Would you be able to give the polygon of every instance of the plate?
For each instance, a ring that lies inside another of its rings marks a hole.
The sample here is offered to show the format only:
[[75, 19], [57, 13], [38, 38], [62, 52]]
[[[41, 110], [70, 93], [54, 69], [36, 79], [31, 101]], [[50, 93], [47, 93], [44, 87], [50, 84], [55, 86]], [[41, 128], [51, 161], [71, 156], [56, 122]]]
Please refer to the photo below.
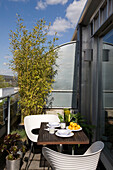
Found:
[[58, 123], [50, 123], [46, 125], [49, 127], [60, 127], [60, 124]]
[[76, 130], [72, 130], [68, 129], [68, 126], [65, 128], [71, 131], [76, 131], [74, 132], [81, 131], [82, 130], [82, 126], [80, 129]]
[[69, 132], [71, 133], [67, 135], [62, 135], [56, 132], [56, 134], [55, 132], [56, 136], [61, 137], [71, 137], [75, 134], [73, 132]]

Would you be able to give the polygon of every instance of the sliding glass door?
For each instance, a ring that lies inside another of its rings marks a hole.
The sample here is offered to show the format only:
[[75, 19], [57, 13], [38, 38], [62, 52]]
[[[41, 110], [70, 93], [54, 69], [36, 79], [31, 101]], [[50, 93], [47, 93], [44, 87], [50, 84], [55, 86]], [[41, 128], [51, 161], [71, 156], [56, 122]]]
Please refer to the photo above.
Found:
[[103, 134], [102, 138], [105, 144], [105, 146], [108, 151], [110, 156], [113, 157], [113, 29], [103, 37], [103, 45], [102, 62], [102, 96], [103, 100], [102, 113], [102, 118], [104, 118], [103, 127]]

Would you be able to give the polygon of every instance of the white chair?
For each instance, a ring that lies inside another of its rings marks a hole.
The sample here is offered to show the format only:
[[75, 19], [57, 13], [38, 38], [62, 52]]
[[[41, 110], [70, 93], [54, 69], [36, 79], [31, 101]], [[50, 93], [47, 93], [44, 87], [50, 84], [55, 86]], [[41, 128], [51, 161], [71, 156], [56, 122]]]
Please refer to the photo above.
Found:
[[96, 141], [98, 142], [93, 143], [85, 153], [86, 154], [80, 155], [73, 155], [63, 154], [52, 150], [46, 147], [44, 147], [42, 148], [42, 152], [44, 156], [49, 163], [53, 170], [96, 170], [96, 166], [97, 167], [100, 155], [101, 152], [104, 147], [104, 143], [100, 141]]
[[[31, 142], [31, 147], [28, 159], [28, 163], [30, 158], [30, 156], [33, 149], [33, 154], [34, 152], [33, 142], [37, 142], [38, 140], [38, 134], [33, 134], [32, 131], [34, 129], [39, 129], [41, 124], [41, 122], [60, 122], [60, 121], [57, 115], [46, 114], [42, 115], [30, 115], [25, 117], [24, 120], [24, 125], [27, 136], [30, 140]], [[27, 170], [29, 166], [27, 162], [26, 167]], [[34, 154], [33, 155], [34, 157]]]

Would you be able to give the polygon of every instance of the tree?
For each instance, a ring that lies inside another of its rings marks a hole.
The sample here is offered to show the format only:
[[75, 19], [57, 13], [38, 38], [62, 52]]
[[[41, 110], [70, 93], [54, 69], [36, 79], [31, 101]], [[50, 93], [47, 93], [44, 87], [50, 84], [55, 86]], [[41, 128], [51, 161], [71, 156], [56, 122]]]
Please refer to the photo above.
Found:
[[13, 58], [11, 62], [11, 67], [13, 71], [17, 72], [18, 76], [18, 82], [20, 97], [20, 101], [22, 116], [22, 120], [24, 116], [32, 114], [41, 114], [43, 110], [43, 108], [46, 103], [46, 99], [52, 88], [52, 84], [54, 81], [54, 77], [57, 71], [54, 66], [56, 65], [57, 51], [54, 50], [55, 46], [55, 43], [58, 38], [56, 38], [56, 33], [52, 40], [48, 41], [48, 33], [50, 28], [50, 24], [47, 26], [43, 18], [36, 22], [36, 24], [33, 28], [32, 31], [28, 31], [24, 25], [23, 23], [23, 19], [20, 18], [20, 16], [17, 16], [17, 27], [15, 32], [11, 30], [10, 37], [10, 46], [13, 56]]
[[6, 82], [3, 76], [4, 75], [0, 75], [0, 88], [3, 88], [10, 87], [9, 83]]

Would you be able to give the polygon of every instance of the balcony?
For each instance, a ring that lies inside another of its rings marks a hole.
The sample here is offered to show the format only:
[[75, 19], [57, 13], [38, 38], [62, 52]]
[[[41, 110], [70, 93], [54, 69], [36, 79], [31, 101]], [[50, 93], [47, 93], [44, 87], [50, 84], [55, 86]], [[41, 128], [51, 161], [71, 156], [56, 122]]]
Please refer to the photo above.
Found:
[[[63, 51], [61, 50], [59, 54], [61, 59], [62, 60], [59, 60], [57, 64], [61, 66], [58, 69], [58, 74], [56, 77], [56, 81], [54, 84], [54, 89], [50, 95], [47, 101], [46, 110], [48, 114], [53, 113], [54, 111], [55, 114], [59, 112], [63, 114], [63, 108], [67, 108], [71, 109], [71, 111], [75, 112], [79, 110], [79, 108], [80, 102], [85, 103], [87, 102], [79, 98], [81, 92], [80, 91], [79, 86], [80, 88], [79, 81], [80, 77], [79, 76], [79, 69], [77, 63], [77, 57], [75, 57], [75, 53], [77, 53], [76, 44], [76, 42], [72, 43], [72, 42], [66, 44], [62, 46]], [[1, 125], [0, 128], [0, 133], [1, 137], [6, 134], [8, 134], [13, 130], [14, 126], [18, 128], [20, 121], [20, 115], [16, 114], [21, 112], [18, 104], [19, 97], [18, 93], [16, 93], [11, 95], [0, 98], [2, 100], [0, 118]], [[32, 161], [30, 166], [29, 169], [35, 169], [35, 168], [39, 170], [43, 169], [47, 169], [47, 163], [46, 161], [42, 155], [40, 149], [40, 153], [36, 154]], [[22, 170], [25, 169], [29, 151], [29, 145], [27, 145], [27, 151], [23, 158], [21, 168]], [[101, 160], [97, 169], [100, 170], [104, 170], [104, 168], [101, 162]], [[3, 166], [4, 169], [5, 167], [5, 158], [2, 157], [1, 166]], [[79, 152], [74, 154], [82, 154], [84, 150], [80, 151], [80, 147], [78, 150]], [[89, 120], [90, 115], [85, 115], [85, 119]], [[65, 153], [69, 153], [69, 150], [64, 150]], [[86, 78], [86, 84], [88, 83]], [[87, 145], [85, 149], [84, 152], [87, 148]], [[63, 55], [64, 56], [66, 57], [64, 59]], [[69, 59], [68, 55], [69, 56], [71, 57]], [[65, 66], [64, 68], [64, 64], [65, 62]], [[32, 160], [32, 156], [31, 154], [31, 158]], [[88, 105], [88, 100], [87, 103]], [[16, 124], [17, 126], [14, 125]]]
[[[3, 109], [1, 112], [3, 111], [3, 115], [1, 114], [1, 121], [0, 134], [2, 134], [1, 136], [7, 133], [8, 135], [13, 129], [14, 128], [24, 128], [19, 126], [20, 121], [20, 117], [18, 115], [20, 111], [19, 108], [18, 104], [19, 96], [17, 91], [16, 93], [15, 93], [11, 95], [5, 96], [0, 98], [2, 101], [1, 106], [3, 106]], [[29, 170], [35, 169], [38, 170], [44, 170], [48, 169], [49, 165], [48, 163], [42, 154], [42, 148], [40, 145], [38, 148], [36, 144], [35, 149], [35, 154], [33, 158], [33, 153], [31, 154], [30, 161], [31, 162], [29, 168]], [[27, 138], [26, 137], [23, 143], [26, 145], [27, 149], [27, 152], [23, 155], [21, 165], [21, 170], [23, 170], [25, 169], [30, 149], [29, 142]], [[87, 148], [89, 146], [87, 145], [81, 145], [81, 147], [76, 150], [75, 153], [76, 154], [83, 154]], [[5, 154], [1, 155], [0, 167], [5, 170], [6, 165], [5, 158]], [[63, 151], [63, 153], [70, 154], [70, 146], [64, 146]], [[102, 164], [100, 160], [97, 169], [98, 170], [104, 170], [103, 164]], [[55, 145], [51, 146], [48, 146], [54, 150], [58, 150], [57, 149]], [[49, 169], [51, 170], [51, 168]], [[11, 121], [12, 120], [14, 121]]]

